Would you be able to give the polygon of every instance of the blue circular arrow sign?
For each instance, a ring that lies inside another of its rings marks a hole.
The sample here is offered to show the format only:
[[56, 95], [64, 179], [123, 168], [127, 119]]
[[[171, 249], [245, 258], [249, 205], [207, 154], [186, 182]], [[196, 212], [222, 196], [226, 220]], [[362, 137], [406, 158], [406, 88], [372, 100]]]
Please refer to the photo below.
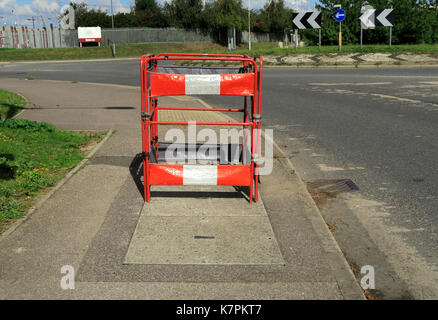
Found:
[[338, 22], [342, 22], [346, 18], [346, 14], [344, 10], [342, 9], [338, 9], [333, 15], [334, 19]]

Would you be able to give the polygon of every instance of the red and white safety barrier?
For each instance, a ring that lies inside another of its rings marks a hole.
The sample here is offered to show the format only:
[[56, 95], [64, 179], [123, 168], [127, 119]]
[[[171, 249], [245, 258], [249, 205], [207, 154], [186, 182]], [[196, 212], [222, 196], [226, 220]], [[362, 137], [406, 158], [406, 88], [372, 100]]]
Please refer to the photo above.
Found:
[[152, 185], [223, 185], [246, 186], [250, 184], [251, 178], [251, 167], [247, 165], [178, 165], [156, 164], [150, 164], [150, 176]]
[[241, 95], [248, 96], [254, 94], [254, 80], [255, 78], [254, 73], [232, 74], [193, 75], [189, 74], [165, 74], [153, 73], [150, 76], [151, 92], [151, 96], [185, 95]]
[[[245, 186], [249, 187], [249, 201], [258, 201], [258, 164], [255, 160], [255, 155], [259, 153], [260, 146], [258, 136], [254, 130], [260, 128], [262, 77], [262, 58], [258, 57], [259, 63], [245, 55], [193, 54], [164, 53], [155, 56], [151, 54], [146, 55], [141, 58], [141, 96], [142, 146], [144, 185], [144, 193], [145, 201], [150, 202], [152, 185], [212, 185]], [[198, 122], [197, 124], [205, 126], [236, 126], [249, 127], [250, 133], [247, 138], [251, 141], [251, 163], [247, 164], [243, 161], [238, 164], [226, 165], [166, 164], [158, 161], [157, 152], [160, 145], [158, 134], [158, 125], [190, 125], [190, 121], [169, 121], [159, 120], [158, 114], [160, 110], [173, 110], [182, 111], [212, 111], [241, 112], [243, 116], [242, 122]], [[222, 61], [234, 63], [240, 62], [242, 73], [220, 74], [202, 74], [202, 70], [196, 72], [201, 74], [182, 74], [176, 73], [170, 74], [160, 73], [158, 63], [165, 60], [191, 60]], [[158, 97], [177, 95], [219, 95], [242, 96], [243, 108], [204, 108], [159, 106]]]

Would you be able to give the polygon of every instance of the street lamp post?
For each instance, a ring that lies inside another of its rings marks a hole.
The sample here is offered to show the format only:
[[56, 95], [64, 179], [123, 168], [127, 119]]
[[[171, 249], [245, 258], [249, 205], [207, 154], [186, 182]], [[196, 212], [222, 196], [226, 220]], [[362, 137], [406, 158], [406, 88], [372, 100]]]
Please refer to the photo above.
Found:
[[[2, 33], [1, 26], [0, 28], [0, 48], [4, 47], [3, 46], [3, 39], [4, 37]], [[0, 15], [0, 19], [2, 19], [5, 17], [1, 16]]]
[[249, 50], [251, 50], [251, 22], [250, 18], [251, 4], [251, 0], [247, 0], [249, 1], [248, 4], [248, 38]]
[[31, 17], [33, 18], [29, 18], [25, 20], [32, 21], [33, 29], [32, 29], [34, 44], [34, 48], [36, 48], [36, 44], [35, 29], [35, 20], [36, 20], [34, 16]]
[[112, 26], [112, 30], [111, 35], [112, 33], [111, 40], [108, 41], [111, 41], [112, 45], [113, 57], [117, 56], [116, 55], [116, 51], [114, 39], [114, 21], [113, 8], [113, 4], [112, 0], [111, 1], [111, 14]]
[[48, 48], [48, 40], [46, 24], [44, 19], [42, 15], [40, 15], [41, 20], [43, 25], [42, 35], [43, 41], [43, 46], [44, 48]]
[[111, 15], [112, 25], [112, 29], [114, 29], [114, 22], [113, 7], [113, 1], [111, 0]]

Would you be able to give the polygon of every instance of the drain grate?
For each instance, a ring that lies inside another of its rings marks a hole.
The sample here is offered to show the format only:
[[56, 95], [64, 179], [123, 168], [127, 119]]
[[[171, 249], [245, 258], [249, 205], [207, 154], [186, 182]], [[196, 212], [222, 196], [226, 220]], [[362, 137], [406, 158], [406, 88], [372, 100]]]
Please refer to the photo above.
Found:
[[350, 179], [335, 179], [333, 180], [318, 180], [307, 182], [307, 188], [310, 194], [318, 207], [320, 207], [325, 204], [337, 197], [340, 193], [344, 193], [351, 192], [359, 190], [358, 186]]
[[352, 180], [348, 179], [335, 179], [331, 180], [318, 180], [312, 181], [307, 183], [307, 186], [312, 189], [316, 189], [322, 192], [339, 193], [343, 193], [347, 192], [356, 191], [360, 189], [358, 187]]

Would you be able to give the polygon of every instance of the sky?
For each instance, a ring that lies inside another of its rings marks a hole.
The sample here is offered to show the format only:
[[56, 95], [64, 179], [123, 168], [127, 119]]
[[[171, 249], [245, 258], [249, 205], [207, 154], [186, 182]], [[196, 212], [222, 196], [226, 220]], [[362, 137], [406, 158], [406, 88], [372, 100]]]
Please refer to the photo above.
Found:
[[[58, 26], [57, 17], [61, 12], [63, 7], [69, 4], [70, 0], [0, 0], [0, 25], [15, 25], [32, 26], [31, 18], [34, 17], [37, 29], [42, 26], [43, 22], [47, 25], [51, 23]], [[286, 6], [303, 10], [311, 10], [317, 0], [285, 0]], [[112, 0], [114, 13], [119, 12], [129, 12], [131, 7], [134, 5], [135, 0]], [[73, 2], [86, 2], [90, 8], [100, 8], [104, 11], [110, 12], [110, 0], [73, 0]], [[251, 1], [251, 8], [257, 9], [263, 7], [268, 0], [242, 0], [244, 7], [248, 7], [248, 1]], [[167, 0], [156, 0], [161, 3]]]

